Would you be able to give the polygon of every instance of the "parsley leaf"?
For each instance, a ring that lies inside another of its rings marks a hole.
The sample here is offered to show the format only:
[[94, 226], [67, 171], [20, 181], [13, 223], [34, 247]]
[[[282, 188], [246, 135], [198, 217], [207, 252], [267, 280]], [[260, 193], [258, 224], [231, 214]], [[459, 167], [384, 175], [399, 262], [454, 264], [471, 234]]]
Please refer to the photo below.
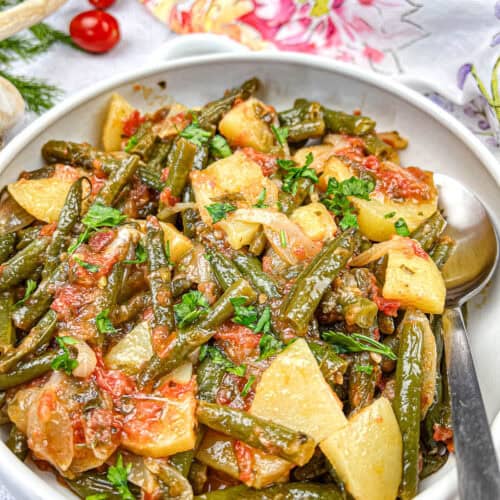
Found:
[[377, 353], [385, 356], [392, 360], [396, 360], [397, 358], [396, 354], [387, 346], [365, 335], [355, 333], [348, 335], [340, 332], [326, 331], [321, 334], [323, 339], [333, 345], [336, 351], [340, 353], [359, 352], [367, 351]]
[[182, 328], [192, 323], [203, 315], [207, 313], [209, 304], [204, 295], [200, 291], [194, 290], [182, 295], [181, 302], [174, 305], [174, 311], [177, 323], [179, 328]]
[[285, 144], [289, 133], [289, 129], [286, 127], [277, 127], [273, 125], [271, 125], [271, 129], [276, 138], [278, 143], [283, 147]]
[[322, 202], [329, 210], [339, 217], [342, 217], [339, 223], [341, 229], [345, 230], [350, 227], [358, 227], [357, 216], [353, 206], [347, 197], [354, 196], [362, 199], [369, 200], [369, 194], [374, 190], [375, 186], [374, 181], [361, 179], [352, 177], [341, 182], [332, 177], [328, 180], [328, 184], [326, 192]]
[[267, 306], [262, 313], [256, 324], [253, 328], [254, 333], [271, 333], [271, 310], [269, 306]]
[[114, 333], [117, 331], [114, 327], [109, 317], [109, 309], [104, 309], [97, 315], [95, 321], [97, 329], [101, 334]]
[[232, 319], [233, 322], [247, 327], [251, 329], [256, 333], [264, 332], [268, 334], [271, 330], [271, 311], [269, 305], [265, 308], [260, 316], [255, 306], [244, 306], [248, 299], [242, 296], [243, 297], [237, 297], [230, 299], [234, 309], [234, 315]]
[[207, 143], [211, 137], [212, 133], [204, 129], [199, 125], [197, 118], [193, 114], [193, 122], [190, 124], [180, 132], [179, 136], [184, 138], [188, 140], [197, 146], [201, 146]]
[[410, 235], [410, 232], [406, 222], [403, 218], [399, 218], [394, 224], [395, 230], [397, 234], [404, 237]]
[[390, 212], [389, 212], [385, 214], [384, 213], [384, 218], [387, 219], [389, 219], [395, 216], [396, 214], [396, 212], [394, 211]]
[[298, 186], [298, 182], [300, 178], [309, 178], [313, 183], [317, 183], [319, 179], [318, 178], [315, 170], [309, 167], [313, 161], [313, 156], [311, 152], [306, 157], [305, 164], [301, 167], [296, 167], [294, 162], [291, 160], [286, 160], [278, 159], [277, 162], [278, 166], [287, 172], [283, 179], [282, 190], [295, 196]]
[[78, 342], [71, 337], [65, 336], [60, 337], [56, 337], [56, 341], [63, 352], [51, 361], [51, 368], [54, 370], [65, 371], [69, 376], [78, 365], [78, 361], [72, 357], [67, 345], [74, 345]]
[[97, 229], [103, 227], [116, 227], [128, 218], [117, 209], [98, 203], [91, 206], [87, 213], [83, 218], [82, 221], [88, 228]]
[[225, 218], [229, 212], [236, 211], [237, 207], [229, 203], [221, 203], [217, 202], [212, 204], [205, 207], [209, 213], [211, 217], [214, 224]]
[[265, 204], [265, 200], [267, 193], [267, 189], [265, 188], [263, 188], [258, 196], [256, 204], [254, 204], [254, 208], [265, 208], [268, 206]]
[[259, 360], [263, 360], [268, 358], [276, 354], [282, 350], [286, 346], [273, 335], [269, 333], [264, 333], [260, 340], [259, 344], [259, 348], [260, 352]]
[[125, 146], [125, 152], [129, 153], [138, 143], [138, 139], [136, 135], [134, 135], [130, 137]]
[[123, 464], [123, 459], [121, 454], [119, 454], [115, 465], [109, 467], [107, 474], [107, 478], [112, 484], [121, 496], [123, 500], [135, 500], [135, 498], [130, 491], [128, 485], [128, 476], [132, 468], [132, 464], [130, 462], [125, 468]]
[[142, 264], [146, 262], [147, 258], [147, 253], [144, 247], [139, 243], [138, 243], [135, 250], [135, 259], [127, 260], [123, 260], [124, 264]]
[[96, 494], [93, 494], [85, 497], [85, 500], [106, 500], [108, 499], [108, 495], [104, 493], [100, 493]]
[[206, 352], [206, 356], [209, 356], [212, 361], [216, 364], [224, 368], [226, 372], [242, 377], [246, 374], [246, 365], [236, 365], [223, 354], [220, 350], [215, 347], [211, 346], [207, 346]]
[[286, 233], [282, 228], [280, 231], [280, 244], [282, 248], [286, 248], [287, 246], [287, 240]]
[[241, 394], [242, 397], [246, 397], [248, 394], [252, 386], [256, 379], [257, 378], [253, 375], [251, 375], [247, 381], [240, 394]]
[[204, 344], [200, 347], [199, 356], [199, 362], [202, 362], [206, 357], [208, 353], [208, 347], [210, 347], [206, 344]]
[[220, 135], [215, 135], [210, 142], [210, 150], [213, 156], [217, 158], [225, 158], [231, 155], [232, 153], [231, 149], [229, 145], [224, 137]]
[[26, 282], [26, 287], [25, 292], [23, 298], [14, 304], [15, 306], [19, 306], [25, 303], [26, 301], [31, 295], [37, 287], [37, 282], [29, 278]]
[[353, 367], [356, 372], [363, 373], [370, 375], [373, 373], [373, 366], [369, 365], [361, 365], [357, 364]]
[[89, 271], [90, 272], [95, 273], [99, 271], [99, 267], [98, 266], [84, 261], [75, 256], [73, 256], [74, 261], [80, 266]]

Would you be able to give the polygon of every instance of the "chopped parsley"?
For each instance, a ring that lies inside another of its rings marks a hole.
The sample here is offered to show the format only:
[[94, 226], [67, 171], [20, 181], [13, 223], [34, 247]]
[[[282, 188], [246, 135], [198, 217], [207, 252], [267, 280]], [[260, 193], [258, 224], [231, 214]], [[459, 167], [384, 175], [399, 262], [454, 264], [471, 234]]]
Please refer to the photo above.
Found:
[[248, 379], [240, 394], [241, 394], [242, 397], [246, 397], [248, 394], [254, 382], [255, 382], [256, 378], [254, 375], [251, 375]]
[[334, 178], [329, 178], [326, 192], [322, 202], [328, 209], [341, 219], [339, 223], [341, 229], [345, 230], [351, 227], [358, 227], [357, 215], [353, 206], [347, 197], [354, 196], [362, 199], [369, 200], [369, 194], [374, 190], [375, 186], [374, 181], [361, 179], [352, 177], [343, 181], [339, 182]]
[[389, 219], [394, 217], [396, 214], [396, 212], [395, 211], [391, 211], [393, 212], [386, 213], [384, 216], [385, 219]]
[[246, 374], [246, 365], [236, 365], [223, 354], [220, 350], [215, 347], [211, 346], [206, 346], [206, 349], [204, 357], [208, 356], [214, 363], [224, 368], [226, 372], [242, 377]]
[[56, 341], [62, 351], [62, 353], [52, 360], [51, 365], [52, 370], [65, 371], [69, 376], [78, 365], [78, 361], [72, 357], [70, 352], [67, 346], [74, 345], [78, 342], [74, 338], [67, 336], [63, 336], [61, 337], [56, 337]]
[[268, 333], [264, 333], [261, 338], [259, 343], [259, 347], [260, 353], [259, 360], [263, 360], [268, 358], [280, 352], [286, 346], [272, 334]]
[[136, 135], [134, 135], [130, 137], [126, 144], [125, 148], [125, 152], [129, 153], [130, 152], [131, 152], [134, 147], [138, 144], [138, 139]]
[[214, 224], [225, 218], [229, 212], [236, 211], [237, 207], [229, 203], [222, 203], [218, 202], [212, 204], [205, 207], [209, 213], [211, 217]]
[[254, 208], [266, 208], [267, 206], [265, 203], [265, 201], [267, 193], [267, 189], [265, 188], [263, 188], [258, 196], [256, 204], [254, 204]]
[[286, 127], [276, 127], [275, 125], [271, 125], [271, 129], [276, 138], [277, 142], [283, 147], [286, 143], [289, 132], [289, 129]]
[[209, 141], [212, 135], [212, 133], [202, 128], [199, 124], [196, 116], [192, 113], [192, 123], [190, 124], [180, 132], [179, 136], [184, 138], [188, 140], [197, 146], [201, 146]]
[[128, 486], [128, 478], [133, 464], [129, 463], [125, 468], [123, 464], [123, 459], [120, 453], [114, 466], [109, 466], [107, 473], [107, 478], [121, 496], [122, 500], [135, 500], [135, 498], [131, 492]]
[[243, 296], [241, 297], [237, 297], [230, 299], [234, 309], [234, 315], [232, 319], [233, 322], [247, 327], [251, 329], [256, 333], [264, 332], [267, 333], [271, 331], [271, 312], [269, 306], [264, 309], [260, 316], [255, 306], [245, 306], [248, 298]]
[[99, 271], [99, 266], [92, 264], [82, 260], [75, 256], [73, 256], [74, 261], [80, 266], [85, 269], [89, 271], [89, 272], [96, 273]]
[[114, 333], [117, 331], [114, 327], [109, 317], [109, 309], [104, 309], [97, 315], [95, 321], [98, 332], [102, 334]]
[[410, 235], [410, 232], [406, 222], [403, 218], [399, 218], [394, 224], [395, 230], [397, 234], [404, 237]]
[[263, 311], [256, 324], [253, 328], [253, 331], [257, 333], [263, 332], [264, 333], [271, 333], [271, 310], [268, 305]]
[[215, 135], [210, 142], [210, 150], [213, 156], [217, 158], [225, 158], [231, 155], [232, 153], [231, 149], [229, 145], [224, 137], [220, 135]]
[[123, 260], [124, 264], [142, 264], [146, 262], [147, 258], [147, 253], [145, 249], [142, 245], [141, 243], [138, 243], [135, 250], [135, 259], [127, 260]]
[[180, 329], [192, 323], [207, 313], [209, 305], [208, 301], [200, 291], [192, 290], [182, 295], [181, 302], [174, 305], [174, 311], [177, 324]]
[[308, 178], [314, 183], [318, 183], [318, 178], [314, 169], [310, 168], [310, 166], [313, 161], [313, 157], [312, 153], [308, 153], [306, 157], [305, 164], [298, 168], [293, 160], [286, 160], [278, 159], [277, 163], [279, 167], [287, 172], [283, 179], [282, 190], [295, 195], [298, 188], [298, 181], [302, 178]]
[[104, 493], [100, 493], [96, 494], [93, 494], [85, 497], [85, 500], [106, 500], [108, 499], [108, 495]]
[[15, 303], [15, 306], [22, 306], [31, 295], [37, 287], [37, 282], [31, 279], [26, 280], [26, 286], [24, 295], [22, 299]]
[[282, 248], [286, 248], [287, 246], [287, 240], [285, 231], [282, 228], [280, 231], [280, 244]]
[[359, 373], [364, 373], [370, 375], [373, 373], [373, 366], [369, 365], [361, 365], [357, 364], [354, 366], [354, 370]]
[[380, 354], [385, 356], [392, 360], [396, 360], [397, 358], [396, 354], [387, 346], [365, 335], [355, 333], [348, 335], [340, 332], [326, 331], [321, 334], [323, 339], [331, 344], [337, 352], [341, 353], [360, 352], [368, 351]]

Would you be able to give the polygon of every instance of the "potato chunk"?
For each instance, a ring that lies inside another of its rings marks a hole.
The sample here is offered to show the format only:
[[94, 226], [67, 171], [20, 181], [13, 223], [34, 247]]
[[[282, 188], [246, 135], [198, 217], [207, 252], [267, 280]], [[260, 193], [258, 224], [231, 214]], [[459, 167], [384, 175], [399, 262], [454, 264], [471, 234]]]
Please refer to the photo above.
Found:
[[384, 286], [382, 292], [384, 298], [398, 300], [403, 308], [414, 307], [426, 313], [441, 314], [444, 309], [446, 290], [443, 277], [433, 261], [426, 254], [421, 256], [401, 250], [389, 250]]
[[274, 136], [270, 128], [269, 124], [264, 121], [263, 117], [271, 112], [270, 108], [256, 98], [251, 98], [233, 107], [222, 119], [219, 124], [219, 130], [226, 138], [232, 146], [246, 147], [247, 146], [262, 152], [269, 152], [274, 144]]
[[333, 217], [323, 204], [318, 202], [315, 202], [298, 208], [291, 214], [290, 219], [300, 226], [300, 227], [308, 237], [315, 241], [323, 241], [333, 237], [337, 230], [337, 227]]
[[[437, 195], [428, 201], [417, 202], [412, 199], [405, 201], [397, 202], [380, 193], [372, 192], [369, 201], [352, 196], [348, 198], [358, 211], [358, 222], [361, 232], [370, 239], [376, 241], [385, 241], [396, 233], [394, 224], [399, 218], [403, 218], [407, 224], [410, 231], [415, 229], [435, 212], [437, 208]], [[340, 182], [351, 178], [354, 174], [348, 166], [338, 158], [330, 157], [325, 164], [323, 174], [320, 179], [319, 184], [320, 189], [326, 190], [329, 178], [333, 177]]]
[[320, 442], [347, 424], [347, 420], [342, 411], [342, 405], [338, 398], [325, 381], [314, 357], [304, 339], [298, 339], [279, 354], [264, 373], [256, 388], [255, 398], [250, 409], [250, 413], [298, 431], [303, 432]]
[[[228, 202], [238, 208], [248, 208], [256, 204], [260, 194], [265, 190], [265, 204], [271, 206], [277, 202], [278, 192], [276, 185], [263, 175], [260, 166], [249, 158], [243, 153], [238, 151], [233, 154], [212, 164], [206, 169], [202, 171], [193, 171], [190, 176], [197, 204], [203, 221], [208, 225], [212, 225], [213, 221], [206, 207], [214, 203], [223, 201]], [[238, 221], [222, 220], [216, 224], [226, 233], [227, 240], [233, 248], [238, 249], [252, 241], [259, 229], [260, 225], [255, 223], [249, 223]]]
[[160, 225], [164, 232], [165, 244], [169, 243], [170, 253], [170, 259], [174, 264], [180, 261], [180, 260], [188, 251], [192, 249], [193, 245], [192, 241], [179, 231], [173, 224], [169, 223], [160, 222]]
[[297, 165], [304, 165], [306, 161], [306, 157], [310, 152], [313, 156], [313, 160], [309, 167], [314, 169], [318, 174], [322, 172], [326, 163], [336, 152], [336, 148], [328, 144], [320, 144], [302, 148], [296, 151], [293, 158]]
[[402, 439], [399, 427], [390, 403], [386, 398], [381, 397], [350, 419], [348, 425], [336, 431], [327, 439], [321, 443], [320, 447], [340, 477], [345, 483], [347, 489], [356, 500], [394, 500], [397, 496], [402, 470]]
[[124, 123], [134, 110], [134, 109], [121, 95], [114, 93], [111, 97], [108, 107], [107, 114], [104, 123], [102, 133], [102, 142], [105, 152], [115, 151], [119, 151], [121, 147]]

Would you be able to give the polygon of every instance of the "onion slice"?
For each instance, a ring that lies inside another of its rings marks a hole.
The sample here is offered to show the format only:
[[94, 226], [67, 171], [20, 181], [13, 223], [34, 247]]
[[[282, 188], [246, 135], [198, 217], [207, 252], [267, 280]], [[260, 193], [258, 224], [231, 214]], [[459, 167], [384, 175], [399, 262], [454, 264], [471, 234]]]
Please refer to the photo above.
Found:
[[386, 255], [390, 251], [397, 251], [404, 252], [411, 256], [416, 255], [416, 246], [420, 246], [418, 242], [407, 237], [393, 236], [390, 240], [375, 244], [367, 250], [359, 255], [352, 258], [349, 263], [351, 267], [360, 267], [365, 266], [371, 262], [375, 261]]
[[72, 371], [72, 375], [79, 378], [86, 378], [93, 372], [95, 368], [97, 363], [97, 359], [95, 354], [91, 347], [85, 342], [77, 339], [77, 342], [74, 346], [77, 351], [77, 358], [78, 366]]

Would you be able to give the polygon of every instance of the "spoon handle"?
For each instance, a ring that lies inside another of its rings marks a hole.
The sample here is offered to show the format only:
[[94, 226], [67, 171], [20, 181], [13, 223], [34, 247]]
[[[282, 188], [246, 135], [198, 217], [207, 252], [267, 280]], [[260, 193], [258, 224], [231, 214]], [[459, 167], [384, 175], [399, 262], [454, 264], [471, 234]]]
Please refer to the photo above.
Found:
[[459, 307], [446, 310], [443, 316], [443, 323], [446, 363], [451, 396], [452, 419], [454, 432], [454, 443], [457, 463], [459, 496], [461, 500], [483, 500], [500, 499], [500, 473], [489, 426], [472, 358], [465, 325], [461, 311]]

